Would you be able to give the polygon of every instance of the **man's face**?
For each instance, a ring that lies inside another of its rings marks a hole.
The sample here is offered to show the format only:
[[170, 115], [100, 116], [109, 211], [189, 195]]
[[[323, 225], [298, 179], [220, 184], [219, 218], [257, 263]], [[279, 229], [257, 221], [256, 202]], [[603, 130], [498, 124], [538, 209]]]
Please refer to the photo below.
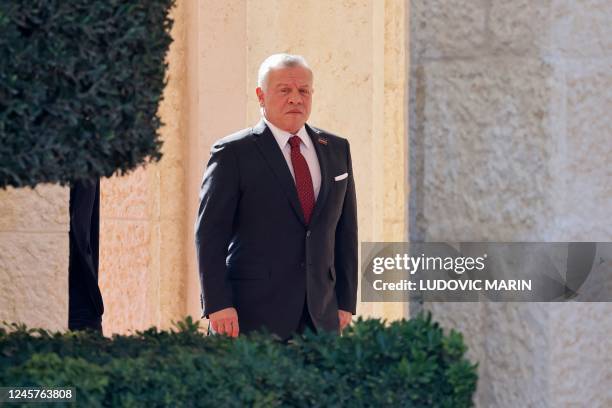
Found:
[[306, 68], [299, 66], [273, 69], [268, 74], [267, 90], [258, 87], [256, 91], [260, 104], [264, 108], [265, 116], [270, 122], [279, 128], [291, 133], [296, 133], [304, 124], [308, 120], [311, 110], [312, 95], [313, 91], [312, 86], [312, 73]]

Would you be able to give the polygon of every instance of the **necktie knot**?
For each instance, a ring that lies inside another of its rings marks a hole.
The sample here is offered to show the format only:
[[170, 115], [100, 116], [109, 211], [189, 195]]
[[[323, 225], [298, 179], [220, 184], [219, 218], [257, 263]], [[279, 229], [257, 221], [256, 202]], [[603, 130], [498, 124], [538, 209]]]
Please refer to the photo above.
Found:
[[299, 148], [301, 140], [298, 135], [294, 135], [290, 138], [289, 139], [289, 143], [292, 149]]

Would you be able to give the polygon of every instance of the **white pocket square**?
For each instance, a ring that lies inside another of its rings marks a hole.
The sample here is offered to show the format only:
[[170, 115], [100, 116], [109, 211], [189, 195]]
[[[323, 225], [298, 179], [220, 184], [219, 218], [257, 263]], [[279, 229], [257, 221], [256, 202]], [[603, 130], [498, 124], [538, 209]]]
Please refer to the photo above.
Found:
[[336, 181], [339, 181], [347, 178], [348, 177], [348, 173], [344, 173], [342, 174], [334, 177], [335, 182]]

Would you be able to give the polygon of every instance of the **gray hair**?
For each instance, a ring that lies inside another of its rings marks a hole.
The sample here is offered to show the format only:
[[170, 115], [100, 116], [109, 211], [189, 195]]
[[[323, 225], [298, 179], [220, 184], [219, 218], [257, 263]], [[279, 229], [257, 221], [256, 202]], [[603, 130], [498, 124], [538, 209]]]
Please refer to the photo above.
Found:
[[303, 56], [283, 53], [278, 54], [274, 54], [265, 59], [260, 66], [258, 73], [258, 87], [259, 87], [265, 90], [267, 86], [268, 78], [269, 74], [272, 69], [285, 68], [300, 66], [307, 69], [312, 72]]

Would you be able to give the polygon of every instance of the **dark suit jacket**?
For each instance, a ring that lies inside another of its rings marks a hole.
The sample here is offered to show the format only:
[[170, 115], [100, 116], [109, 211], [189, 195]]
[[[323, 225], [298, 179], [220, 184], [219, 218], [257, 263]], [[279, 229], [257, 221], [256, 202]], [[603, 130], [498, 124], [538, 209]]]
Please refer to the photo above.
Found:
[[[237, 309], [241, 334], [263, 328], [286, 339], [298, 326], [306, 299], [313, 323], [318, 330], [338, 331], [338, 308], [355, 314], [357, 285], [357, 222], [355, 189], [348, 141], [319, 129], [305, 125], [315, 147], [321, 170], [321, 187], [309, 225], [305, 224], [294, 181], [282, 152], [268, 127], [261, 121], [257, 126], [245, 129], [220, 140], [213, 146], [201, 189], [199, 210], [196, 225], [196, 244], [202, 293], [203, 316], [232, 306]], [[348, 173], [348, 177], [336, 181], [335, 177]]]

